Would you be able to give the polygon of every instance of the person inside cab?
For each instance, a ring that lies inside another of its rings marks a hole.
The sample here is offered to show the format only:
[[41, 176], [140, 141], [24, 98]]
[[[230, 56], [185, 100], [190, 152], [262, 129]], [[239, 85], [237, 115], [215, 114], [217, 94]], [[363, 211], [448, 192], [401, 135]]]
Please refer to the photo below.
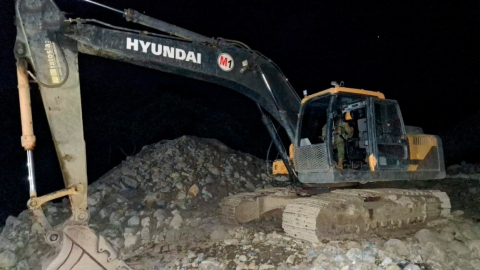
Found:
[[[338, 160], [336, 168], [342, 170], [343, 168], [343, 164], [345, 157], [345, 145], [346, 141], [352, 137], [354, 133], [354, 129], [346, 122], [340, 109], [334, 112], [334, 117], [333, 140], [333, 145], [334, 149], [337, 149], [337, 154]], [[322, 134], [321, 138], [325, 141], [326, 137], [326, 131], [327, 125], [325, 124], [322, 129]], [[347, 118], [350, 114], [346, 114]]]

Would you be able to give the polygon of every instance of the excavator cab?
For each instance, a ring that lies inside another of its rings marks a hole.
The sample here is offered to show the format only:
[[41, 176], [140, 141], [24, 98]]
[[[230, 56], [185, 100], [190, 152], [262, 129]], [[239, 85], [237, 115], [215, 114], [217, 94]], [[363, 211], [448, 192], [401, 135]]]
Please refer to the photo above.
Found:
[[[379, 181], [405, 179], [434, 179], [444, 177], [443, 154], [439, 145], [441, 141], [437, 136], [420, 134], [407, 134], [398, 102], [391, 100], [386, 100], [383, 93], [342, 87], [336, 85], [336, 87], [305, 97], [302, 101], [297, 127], [297, 136], [294, 146], [293, 162], [301, 183], [330, 183], [366, 181]], [[339, 132], [341, 128], [348, 129], [348, 132]]]

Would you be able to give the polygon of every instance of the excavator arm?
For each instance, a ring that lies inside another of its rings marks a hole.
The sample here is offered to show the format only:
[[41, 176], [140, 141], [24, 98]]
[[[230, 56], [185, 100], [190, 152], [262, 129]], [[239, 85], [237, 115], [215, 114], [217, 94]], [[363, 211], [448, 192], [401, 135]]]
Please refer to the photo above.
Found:
[[[39, 81], [44, 83], [44, 88], [49, 88], [78, 73], [77, 69], [70, 74], [68, 67], [76, 68], [77, 51], [84, 53], [108, 58], [222, 85], [234, 90], [250, 98], [269, 112], [287, 131], [292, 141], [301, 100], [280, 69], [269, 59], [240, 42], [222, 39], [208, 38], [150, 17], [129, 9], [125, 10], [124, 15], [128, 21], [136, 22], [177, 36], [158, 34], [117, 27], [97, 20], [81, 19], [66, 19], [52, 1], [30, 0], [17, 0], [17, 25], [18, 31], [16, 57], [29, 59], [36, 73]], [[42, 7], [30, 10], [27, 5], [31, 2], [38, 3]], [[52, 74], [52, 65], [58, 70]], [[78, 81], [72, 82], [72, 86], [78, 85]], [[63, 85], [56, 88], [65, 88], [69, 85]], [[50, 45], [54, 49], [48, 54]], [[30, 35], [29, 31], [34, 31], [35, 35]]]
[[[15, 0], [17, 35], [14, 51], [17, 63], [23, 129], [22, 144], [28, 153], [29, 162], [30, 198], [28, 206], [33, 212], [37, 222], [46, 232], [46, 241], [58, 249], [56, 255], [47, 260], [43, 269], [129, 269], [117, 256], [117, 254], [103, 237], [97, 235], [88, 228], [86, 155], [83, 128], [78, 62], [78, 52], [109, 58], [222, 85], [239, 92], [255, 101], [263, 115], [263, 121], [275, 141], [285, 162], [289, 162], [288, 157], [280, 145], [279, 140], [268, 117], [263, 114], [262, 108], [269, 112], [285, 129], [293, 142], [300, 103], [300, 99], [281, 71], [272, 61], [238, 41], [209, 38], [144, 15], [133, 10], [119, 11], [126, 19], [168, 34], [161, 34], [116, 27], [97, 20], [67, 19], [52, 0]], [[35, 145], [29, 104], [28, 74], [38, 83], [64, 179], [65, 189], [40, 197], [36, 195], [32, 151]], [[55, 228], [50, 227], [41, 210], [42, 203], [64, 196], [69, 196], [72, 209], [72, 217]], [[29, 65], [33, 73], [28, 70]]]

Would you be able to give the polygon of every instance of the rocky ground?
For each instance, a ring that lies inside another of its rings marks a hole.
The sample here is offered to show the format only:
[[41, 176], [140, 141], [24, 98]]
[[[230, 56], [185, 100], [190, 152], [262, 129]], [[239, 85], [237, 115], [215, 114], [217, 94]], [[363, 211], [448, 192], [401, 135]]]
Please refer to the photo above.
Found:
[[[268, 174], [266, 162], [250, 155], [233, 151], [219, 141], [192, 137], [182, 137], [175, 140], [162, 142], [146, 147], [138, 154], [113, 169], [89, 187], [89, 206], [91, 227], [109, 240], [119, 252], [121, 257], [134, 269], [258, 269], [306, 269], [317, 270], [326, 269], [351, 270], [404, 269], [408, 270], [425, 269], [480, 269], [480, 216], [478, 180], [467, 179], [463, 164], [449, 171], [457, 177], [439, 181], [397, 182], [393, 186], [405, 188], [433, 188], [445, 191], [449, 194], [454, 210], [451, 216], [413, 234], [391, 239], [385, 236], [371, 235], [364, 239], [345, 239], [341, 241], [324, 241], [320, 246], [294, 239], [284, 234], [277, 220], [266, 221], [235, 227], [223, 225], [218, 218], [218, 202], [227, 195], [278, 185]], [[41, 258], [52, 250], [44, 244], [42, 234], [36, 233], [36, 225], [31, 222], [29, 214], [26, 210], [17, 217], [9, 217], [0, 236], [0, 269], [41, 269]], [[45, 204], [44, 211], [51, 224], [57, 224], [69, 216], [68, 202]]]

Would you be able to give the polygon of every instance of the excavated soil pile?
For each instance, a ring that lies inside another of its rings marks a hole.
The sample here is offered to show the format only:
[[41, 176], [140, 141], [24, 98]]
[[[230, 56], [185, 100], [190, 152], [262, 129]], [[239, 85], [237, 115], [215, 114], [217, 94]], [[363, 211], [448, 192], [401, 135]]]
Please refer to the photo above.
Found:
[[[230, 194], [252, 191], [258, 188], [269, 187], [272, 179], [268, 176], [265, 162], [253, 156], [232, 150], [217, 140], [189, 137], [185, 136], [175, 140], [165, 141], [145, 147], [135, 157], [129, 157], [120, 165], [110, 171], [90, 186], [88, 202], [90, 215], [90, 226], [109, 240], [125, 260], [143, 253], [147, 247], [159, 252], [173, 251], [211, 238], [211, 234], [220, 223], [216, 213], [219, 201]], [[37, 227], [30, 220], [28, 211], [24, 211], [17, 218], [9, 216], [0, 238], [0, 269], [20, 265], [20, 269], [28, 269], [28, 265], [33, 268], [39, 265], [40, 258], [50, 249], [43, 244], [43, 236], [34, 233]], [[62, 204], [46, 204], [44, 211], [50, 223], [54, 226], [68, 217], [68, 204], [65, 200]]]
[[[477, 222], [464, 218], [461, 211], [455, 211], [450, 217], [431, 224], [428, 228], [397, 239], [389, 239], [383, 236], [372, 235], [365, 239], [345, 239], [341, 241], [325, 241], [318, 245], [294, 239], [284, 234], [281, 228], [270, 225], [279, 222], [260, 222], [246, 226], [229, 227], [221, 224], [218, 215], [218, 204], [224, 196], [269, 187], [276, 184], [268, 174], [265, 162], [249, 155], [233, 151], [218, 141], [191, 137], [182, 137], [171, 141], [164, 141], [144, 148], [141, 152], [110, 171], [89, 187], [89, 206], [91, 227], [104, 236], [118, 249], [121, 257], [134, 269], [158, 270], [163, 269], [193, 269], [212, 270], [229, 269], [246, 270], [287, 269], [310, 270], [361, 270], [480, 269], [480, 227]], [[52, 250], [44, 242], [42, 235], [37, 233], [38, 226], [30, 221], [29, 213], [25, 211], [17, 217], [9, 217], [0, 237], [0, 269], [41, 269], [41, 257]], [[65, 201], [59, 204], [48, 204], [43, 208], [52, 226], [68, 217], [68, 205]], [[457, 185], [456, 189], [470, 191]]]

